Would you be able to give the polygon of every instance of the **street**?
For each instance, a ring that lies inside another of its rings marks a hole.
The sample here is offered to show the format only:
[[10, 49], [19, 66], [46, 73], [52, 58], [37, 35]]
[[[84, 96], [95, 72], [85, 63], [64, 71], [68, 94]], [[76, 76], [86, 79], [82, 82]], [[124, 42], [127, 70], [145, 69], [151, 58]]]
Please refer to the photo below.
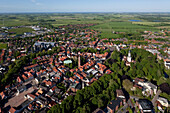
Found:
[[161, 93], [161, 90], [159, 89], [156, 94], [152, 100], [152, 103], [155, 108], [155, 103], [158, 98], [160, 93]]

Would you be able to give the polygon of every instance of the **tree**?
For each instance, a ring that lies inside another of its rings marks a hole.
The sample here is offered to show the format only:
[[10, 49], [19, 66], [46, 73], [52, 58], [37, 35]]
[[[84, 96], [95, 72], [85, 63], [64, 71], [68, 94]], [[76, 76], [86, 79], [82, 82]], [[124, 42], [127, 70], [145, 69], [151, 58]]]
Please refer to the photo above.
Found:
[[124, 80], [123, 81], [123, 87], [127, 90], [125, 91], [129, 91], [127, 92], [131, 91], [131, 89], [133, 86], [133, 84], [130, 80], [126, 79]]
[[36, 64], [36, 60], [34, 58], [32, 62], [34, 63], [32, 64]]
[[104, 103], [102, 99], [98, 99], [98, 107], [100, 108], [104, 106]]

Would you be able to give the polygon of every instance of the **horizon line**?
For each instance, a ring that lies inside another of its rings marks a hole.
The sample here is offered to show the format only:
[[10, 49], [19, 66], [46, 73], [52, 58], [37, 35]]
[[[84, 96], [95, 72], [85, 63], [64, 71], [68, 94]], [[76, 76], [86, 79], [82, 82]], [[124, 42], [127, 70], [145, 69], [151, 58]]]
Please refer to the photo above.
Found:
[[55, 14], [60, 13], [80, 13], [78, 14], [85, 13], [170, 13], [170, 12], [147, 12], [143, 11], [145, 12], [0, 12], [0, 14], [25, 14], [25, 13], [29, 14], [29, 13], [31, 14], [36, 13], [34, 14], [39, 13], [57, 13]]

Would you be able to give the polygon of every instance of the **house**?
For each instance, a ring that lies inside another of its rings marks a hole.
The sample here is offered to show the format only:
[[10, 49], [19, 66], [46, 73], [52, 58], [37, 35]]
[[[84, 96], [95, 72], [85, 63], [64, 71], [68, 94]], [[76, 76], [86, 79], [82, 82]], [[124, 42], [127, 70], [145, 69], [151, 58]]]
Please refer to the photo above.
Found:
[[27, 98], [33, 101], [36, 97], [36, 96], [30, 93], [29, 92], [26, 96]]
[[22, 83], [22, 81], [20, 77], [18, 75], [17, 80], [17, 82], [20, 83]]
[[168, 100], [162, 97], [159, 97], [156, 101], [158, 109], [161, 111], [163, 110], [163, 107], [170, 107]]
[[125, 104], [126, 100], [124, 92], [123, 93], [122, 89], [116, 89], [116, 91], [117, 97], [122, 99], [124, 104]]
[[165, 61], [164, 64], [167, 69], [170, 69], [170, 61]]
[[12, 106], [9, 110], [9, 113], [16, 113], [16, 108], [15, 110]]
[[111, 74], [113, 72], [109, 69], [107, 70], [106, 70], [105, 74]]
[[40, 107], [42, 107], [47, 104], [47, 99], [41, 96], [40, 98], [36, 99], [36, 102], [42, 106]]
[[55, 101], [52, 101], [48, 104], [50, 108], [57, 104]]
[[137, 105], [141, 113], [152, 113], [153, 107], [152, 102], [146, 99], [138, 99], [140, 100], [136, 101], [136, 105]]
[[96, 110], [91, 113], [105, 113], [102, 109], [98, 108]]
[[78, 90], [82, 88], [82, 84], [81, 84], [77, 81], [71, 85], [71, 89], [73, 92], [77, 92]]
[[38, 96], [43, 94], [44, 91], [43, 91], [41, 87], [35, 94]]
[[2, 91], [0, 94], [1, 99], [0, 97], [1, 100], [2, 98], [2, 100], [6, 98], [6, 96], [4, 92]]
[[139, 85], [143, 86], [143, 89], [142, 94], [145, 95], [149, 95], [147, 96], [152, 95], [154, 94], [152, 93], [156, 94], [157, 92], [157, 86], [149, 82], [138, 82]]
[[50, 92], [50, 91], [46, 93], [45, 96], [51, 97], [53, 94], [53, 92]]
[[144, 81], [146, 80], [140, 78], [136, 78], [134, 81], [134, 87], [138, 87], [138, 88], [142, 89], [142, 94], [147, 96], [151, 95], [152, 97], [154, 93], [155, 95], [157, 91], [157, 86], [148, 81]]
[[56, 88], [55, 91], [56, 94], [59, 94], [61, 91], [61, 89]]
[[115, 113], [119, 108], [119, 107], [123, 105], [122, 102], [123, 100], [122, 99], [118, 97], [118, 98], [115, 99], [117, 100], [113, 100], [107, 105], [108, 113]]
[[43, 83], [46, 83], [44, 84], [48, 87], [52, 87], [52, 83], [53, 82], [49, 81], [44, 80]]

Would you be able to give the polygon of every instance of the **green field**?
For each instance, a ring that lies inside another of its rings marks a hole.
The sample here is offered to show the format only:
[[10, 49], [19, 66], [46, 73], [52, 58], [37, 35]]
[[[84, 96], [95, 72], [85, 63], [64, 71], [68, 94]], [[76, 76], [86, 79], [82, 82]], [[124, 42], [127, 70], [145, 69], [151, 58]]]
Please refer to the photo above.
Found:
[[[114, 38], [119, 37], [119, 35], [111, 33], [114, 31], [125, 32], [131, 32], [133, 33], [146, 30], [158, 31], [161, 27], [161, 29], [164, 28], [170, 29], [170, 14], [153, 14], [147, 13], [149, 14], [141, 13], [91, 13], [73, 13], [75, 14], [67, 13], [60, 14], [54, 13], [44, 13], [36, 14], [32, 13], [34, 14], [1, 14], [0, 17], [0, 27], [4, 26], [8, 27], [9, 26], [32, 25], [37, 25], [48, 28], [71, 24], [91, 24], [89, 23], [98, 24], [98, 25], [89, 28], [94, 29], [102, 32], [101, 36], [105, 38]], [[16, 34], [22, 34], [25, 32], [31, 32], [31, 30], [13, 29], [8, 31], [12, 32], [16, 32]], [[141, 22], [131, 22], [128, 20], [141, 20]], [[158, 20], [158, 23], [153, 21]], [[4, 25], [3, 23], [4, 20]]]
[[170, 22], [133, 22], [131, 23], [140, 25], [151, 26], [160, 26], [169, 25], [170, 27]]
[[135, 33], [141, 31], [149, 30], [154, 31], [158, 31], [158, 29], [153, 27], [145, 26], [140, 25], [132, 24], [132, 22], [109, 22], [101, 24], [91, 27], [91, 29], [94, 29], [102, 32], [101, 35], [103, 38], [113, 38], [113, 37], [117, 38], [119, 36], [116, 34], [111, 33], [114, 31], [119, 32], [130, 32]]
[[7, 49], [7, 43], [0, 43], [0, 49]]
[[7, 30], [10, 32], [14, 32], [16, 35], [20, 35], [25, 33], [26, 32], [30, 32], [30, 33], [34, 30], [31, 28], [14, 28], [16, 29], [11, 29]]

